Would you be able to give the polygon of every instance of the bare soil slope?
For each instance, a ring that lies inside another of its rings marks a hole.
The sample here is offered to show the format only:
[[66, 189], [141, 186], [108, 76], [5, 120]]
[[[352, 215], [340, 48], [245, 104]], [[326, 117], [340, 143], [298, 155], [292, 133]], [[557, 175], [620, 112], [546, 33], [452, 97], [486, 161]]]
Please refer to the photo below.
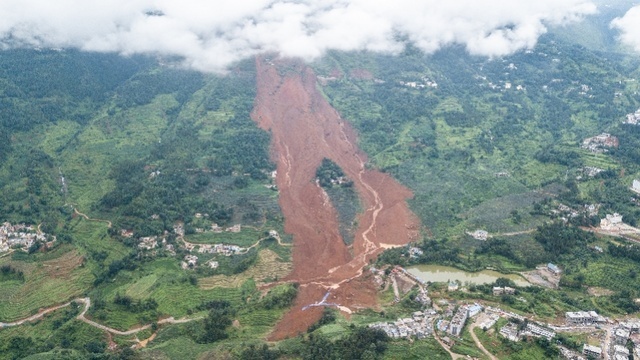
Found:
[[[277, 184], [280, 191], [279, 201], [285, 218], [285, 230], [294, 237], [293, 259], [295, 267], [286, 280], [300, 283], [301, 289], [295, 305], [279, 324], [270, 338], [275, 340], [298, 335], [321, 316], [321, 307], [313, 307], [303, 310], [305, 306], [321, 301], [326, 293], [331, 292], [326, 302], [339, 305], [341, 310], [348, 312], [359, 308], [375, 306], [375, 290], [371, 282], [361, 276], [364, 266], [385, 248], [403, 245], [418, 236], [419, 222], [408, 208], [406, 201], [413, 194], [386, 174], [365, 168], [366, 156], [357, 148], [355, 133], [325, 99], [316, 87], [316, 77], [312, 70], [301, 63], [293, 61], [257, 59], [257, 96], [252, 116], [259, 126], [272, 133], [272, 155], [277, 165]], [[353, 249], [349, 249], [340, 238], [336, 211], [323, 190], [314, 180], [316, 170], [325, 156], [337, 163], [353, 182], [366, 210], [358, 217], [359, 227], [354, 240]]]

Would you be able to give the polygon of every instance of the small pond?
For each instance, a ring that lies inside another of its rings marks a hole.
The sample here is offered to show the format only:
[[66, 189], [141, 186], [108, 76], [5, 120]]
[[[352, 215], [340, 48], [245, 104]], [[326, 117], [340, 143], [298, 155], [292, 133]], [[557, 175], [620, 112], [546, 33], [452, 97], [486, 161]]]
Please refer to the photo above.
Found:
[[517, 286], [530, 286], [529, 282], [521, 276], [517, 274], [504, 274], [491, 270], [484, 270], [477, 272], [468, 272], [452, 267], [436, 265], [416, 265], [405, 268], [409, 273], [425, 281], [432, 282], [439, 282], [458, 281], [463, 284], [466, 282], [477, 284], [493, 283], [498, 277], [507, 278], [514, 281]]

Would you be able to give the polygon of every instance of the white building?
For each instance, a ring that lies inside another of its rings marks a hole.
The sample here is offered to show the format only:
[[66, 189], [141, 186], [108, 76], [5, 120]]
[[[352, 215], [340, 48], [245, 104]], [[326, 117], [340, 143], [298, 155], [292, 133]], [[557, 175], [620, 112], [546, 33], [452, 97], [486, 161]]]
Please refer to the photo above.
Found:
[[535, 336], [544, 337], [550, 340], [554, 337], [555, 337], [555, 332], [537, 325], [531, 323], [527, 323], [526, 330]]
[[593, 346], [586, 344], [584, 344], [583, 349], [583, 354], [587, 356], [591, 356], [597, 359], [601, 358], [602, 356], [602, 349], [599, 347]]
[[509, 340], [512, 341], [516, 342], [520, 340], [519, 334], [517, 326], [513, 323], [509, 323], [501, 328], [499, 332], [500, 334]]
[[562, 271], [558, 266], [552, 263], [548, 263], [547, 265], [547, 269], [553, 273], [555, 275], [559, 275]]
[[575, 325], [590, 325], [596, 323], [602, 322], [605, 320], [595, 312], [593, 311], [588, 312], [584, 311], [577, 312], [566, 312], [566, 320], [568, 324]]
[[614, 215], [608, 214], [607, 214], [605, 218], [601, 220], [600, 227], [603, 229], [607, 230], [612, 229], [622, 224], [622, 218], [623, 216], [617, 213], [612, 214]]
[[448, 332], [452, 335], [459, 337], [465, 325], [469, 315], [467, 306], [463, 305], [464, 306], [460, 306], [458, 310], [450, 322]]
[[617, 360], [618, 358], [626, 360], [628, 360], [630, 353], [630, 352], [625, 346], [619, 345], [614, 345], [614, 351], [615, 359]]
[[483, 230], [477, 230], [472, 233], [469, 233], [474, 239], [483, 241], [487, 240], [488, 236], [489, 235], [487, 231]]
[[630, 336], [630, 331], [627, 329], [623, 327], [616, 329], [614, 335], [614, 340], [616, 344], [621, 345], [626, 345], [627, 342]]
[[192, 269], [196, 267], [197, 265], [198, 257], [194, 255], [186, 255], [183, 262], [182, 261], [181, 266], [183, 269], [187, 269], [191, 268]]

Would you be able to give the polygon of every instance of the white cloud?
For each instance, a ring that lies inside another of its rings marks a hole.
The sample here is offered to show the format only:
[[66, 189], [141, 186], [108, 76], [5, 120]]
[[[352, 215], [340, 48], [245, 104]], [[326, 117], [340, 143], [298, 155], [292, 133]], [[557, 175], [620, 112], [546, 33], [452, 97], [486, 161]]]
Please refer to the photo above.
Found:
[[220, 71], [235, 61], [264, 51], [277, 52], [283, 55], [311, 59], [320, 56], [329, 49], [399, 52], [408, 40], [425, 51], [432, 52], [450, 44], [463, 44], [470, 53], [487, 56], [499, 56], [534, 46], [539, 36], [545, 33], [548, 24], [562, 24], [596, 12], [596, 6], [589, 0], [396, 0], [197, 0], [1, 0], [0, 5], [0, 45], [6, 46], [72, 47], [94, 51], [117, 52], [125, 54], [148, 53], [183, 57], [186, 65], [205, 71]]
[[626, 45], [631, 47], [636, 51], [640, 52], [640, 5], [632, 8], [622, 17], [614, 19], [611, 24], [612, 28], [618, 29], [620, 32], [619, 39]]

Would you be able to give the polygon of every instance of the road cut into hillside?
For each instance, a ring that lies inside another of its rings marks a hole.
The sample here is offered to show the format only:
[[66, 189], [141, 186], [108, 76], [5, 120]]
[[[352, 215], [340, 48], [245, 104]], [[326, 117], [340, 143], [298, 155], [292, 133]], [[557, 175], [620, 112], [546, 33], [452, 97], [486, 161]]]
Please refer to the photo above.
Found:
[[[270, 131], [272, 156], [277, 165], [276, 181], [279, 191], [279, 201], [285, 220], [285, 231], [293, 236], [293, 272], [284, 280], [300, 283], [300, 290], [294, 306], [277, 325], [269, 339], [276, 340], [296, 336], [321, 317], [322, 306], [307, 306], [322, 301], [329, 290], [327, 301], [347, 313], [363, 308], [376, 306], [376, 288], [363, 271], [367, 264], [386, 248], [403, 245], [417, 238], [420, 225], [416, 216], [409, 210], [406, 200], [412, 196], [411, 192], [387, 174], [366, 168], [366, 155], [357, 148], [356, 134], [351, 127], [326, 100], [318, 89], [314, 72], [301, 62], [290, 60], [273, 60], [259, 57], [256, 61], [257, 71], [257, 93], [252, 117], [263, 130]], [[357, 217], [358, 227], [352, 248], [345, 245], [339, 232], [337, 213], [321, 187], [314, 182], [316, 170], [324, 158], [329, 158], [339, 165], [352, 181], [365, 210]]]

